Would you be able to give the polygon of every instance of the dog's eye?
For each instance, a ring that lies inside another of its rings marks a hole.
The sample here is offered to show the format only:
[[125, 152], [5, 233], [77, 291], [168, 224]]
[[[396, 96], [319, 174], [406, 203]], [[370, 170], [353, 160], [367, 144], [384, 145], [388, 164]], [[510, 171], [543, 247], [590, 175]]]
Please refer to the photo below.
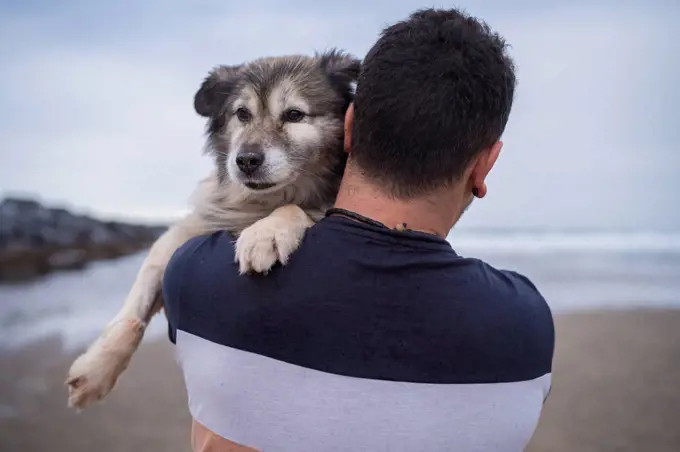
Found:
[[246, 122], [250, 120], [251, 116], [250, 112], [244, 108], [242, 107], [241, 107], [236, 110], [236, 115], [239, 121], [244, 122]]
[[295, 109], [291, 109], [291, 110], [286, 111], [284, 116], [286, 121], [293, 122], [298, 122], [303, 119], [305, 115], [304, 113], [300, 111]]

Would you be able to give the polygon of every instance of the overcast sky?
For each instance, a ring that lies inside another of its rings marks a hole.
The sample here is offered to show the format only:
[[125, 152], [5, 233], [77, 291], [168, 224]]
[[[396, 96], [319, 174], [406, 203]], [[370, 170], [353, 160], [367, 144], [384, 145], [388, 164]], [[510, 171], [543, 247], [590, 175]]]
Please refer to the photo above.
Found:
[[[196, 182], [206, 174], [212, 162], [202, 154], [204, 123], [192, 110], [193, 94], [211, 66], [238, 62], [265, 55], [309, 52], [335, 46], [363, 56], [375, 40], [381, 28], [420, 7], [433, 4], [410, 1], [279, 2], [191, 1], [168, 0], [103, 2], [89, 0], [0, 2], [0, 194], [31, 193], [50, 203], [60, 203], [106, 215], [164, 218], [182, 211]], [[501, 156], [488, 181], [490, 195], [470, 208], [462, 223], [467, 226], [680, 229], [680, 49], [680, 1], [619, 2], [474, 0], [458, 5], [483, 18], [509, 40], [518, 68], [519, 85]]]

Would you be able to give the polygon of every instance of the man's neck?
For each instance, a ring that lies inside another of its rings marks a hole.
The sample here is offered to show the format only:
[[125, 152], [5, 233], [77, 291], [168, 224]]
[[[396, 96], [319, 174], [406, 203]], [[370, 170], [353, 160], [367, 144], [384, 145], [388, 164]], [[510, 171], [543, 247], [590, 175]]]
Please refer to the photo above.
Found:
[[390, 228], [397, 228], [405, 223], [407, 229], [436, 235], [445, 238], [459, 217], [463, 209], [456, 205], [455, 199], [444, 199], [447, 194], [441, 193], [405, 200], [398, 199], [388, 195], [379, 187], [367, 181], [361, 176], [348, 169], [342, 182], [335, 205], [336, 208], [345, 209], [379, 222]]

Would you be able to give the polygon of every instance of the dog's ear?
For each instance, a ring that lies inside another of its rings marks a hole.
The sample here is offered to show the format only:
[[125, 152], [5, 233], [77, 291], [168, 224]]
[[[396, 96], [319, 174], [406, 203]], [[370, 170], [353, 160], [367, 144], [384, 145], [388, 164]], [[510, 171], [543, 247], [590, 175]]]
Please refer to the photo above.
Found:
[[206, 117], [210, 117], [217, 112], [233, 89], [237, 80], [242, 65], [236, 66], [220, 66], [213, 69], [205, 79], [196, 93], [194, 99], [194, 108], [199, 115]]
[[321, 68], [326, 73], [334, 88], [340, 92], [344, 92], [348, 90], [352, 90], [352, 83], [356, 83], [361, 69], [361, 61], [350, 54], [335, 49], [331, 49], [321, 54], [317, 54]]
[[361, 65], [361, 61], [350, 54], [344, 52], [336, 49], [330, 49], [319, 55], [318, 56], [321, 66], [329, 76], [333, 75], [347, 77], [352, 81], [356, 81], [359, 75]]

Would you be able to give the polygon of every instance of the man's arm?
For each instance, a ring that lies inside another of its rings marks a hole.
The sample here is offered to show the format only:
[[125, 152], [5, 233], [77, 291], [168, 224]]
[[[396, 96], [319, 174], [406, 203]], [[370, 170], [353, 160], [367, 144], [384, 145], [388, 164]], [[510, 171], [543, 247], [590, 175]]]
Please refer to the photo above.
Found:
[[[168, 321], [168, 332], [170, 341], [176, 345], [177, 332], [181, 322], [181, 306], [185, 296], [190, 295], [186, 291], [191, 289], [191, 283], [195, 281], [191, 271], [201, 264], [215, 252], [219, 255], [219, 262], [225, 266], [234, 260], [233, 242], [236, 238], [226, 233], [217, 233], [210, 236], [202, 236], [191, 239], [175, 251], [168, 264], [164, 275], [162, 287], [165, 308]], [[222, 438], [192, 418], [191, 445], [193, 451], [197, 452], [218, 451], [230, 451], [257, 452], [256, 450]]]
[[[217, 233], [212, 235], [195, 237], [191, 239], [178, 248], [172, 256], [166, 268], [163, 279], [162, 287], [164, 302], [164, 307], [168, 322], [168, 332], [169, 338], [172, 343], [176, 343], [176, 333], [180, 323], [181, 314], [180, 310], [188, 280], [191, 266], [196, 264], [193, 260], [207, 247], [211, 247], [217, 236], [224, 234], [228, 235], [227, 240], [233, 240], [235, 238], [226, 233]], [[233, 254], [230, 256], [223, 256], [227, 263], [233, 261]]]
[[[547, 370], [552, 374], [552, 363], [554, 358], [555, 344], [555, 331], [554, 318], [550, 307], [540, 291], [532, 281], [524, 275], [515, 271], [507, 270], [500, 271], [511, 280], [516, 288], [520, 296], [536, 315], [534, 323], [536, 326], [538, 339], [544, 348], [544, 360], [547, 366]], [[544, 391], [543, 403], [545, 404], [550, 394], [552, 388], [552, 384], [550, 381]]]
[[162, 290], [164, 302], [164, 308], [168, 322], [168, 335], [170, 340], [174, 345], [176, 342], [176, 334], [179, 317], [179, 310], [186, 263], [191, 254], [187, 252], [195, 242], [202, 239], [202, 237], [198, 237], [188, 241], [174, 252], [168, 264], [165, 271], [162, 283]]

